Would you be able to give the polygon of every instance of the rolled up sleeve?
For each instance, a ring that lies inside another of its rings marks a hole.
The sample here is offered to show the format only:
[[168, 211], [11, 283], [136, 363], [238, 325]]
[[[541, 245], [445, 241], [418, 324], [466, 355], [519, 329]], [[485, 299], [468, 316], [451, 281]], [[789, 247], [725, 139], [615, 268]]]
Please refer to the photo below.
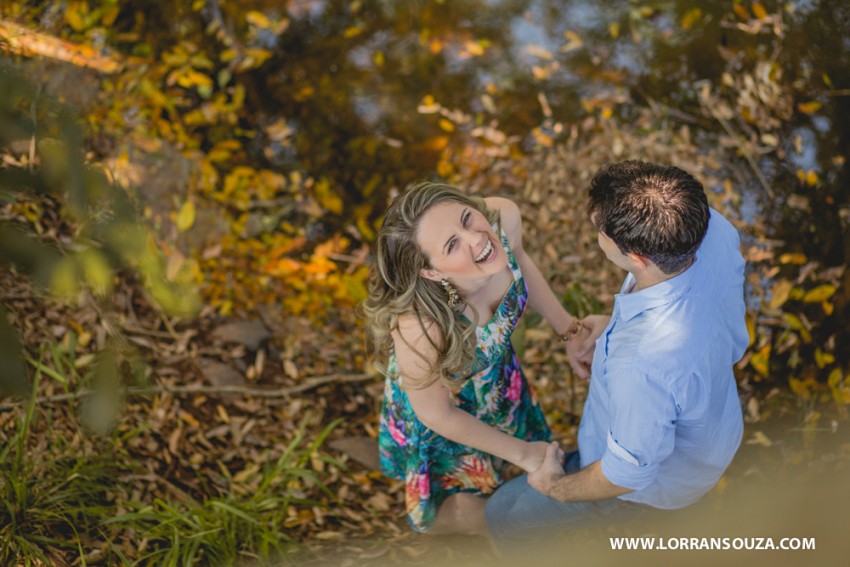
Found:
[[613, 484], [636, 491], [648, 487], [656, 477], [660, 464], [673, 452], [675, 441], [675, 426], [678, 413], [674, 394], [665, 386], [644, 373], [626, 370], [610, 377], [612, 383], [609, 410], [611, 427], [607, 436], [606, 448], [601, 459], [601, 465], [604, 476]]

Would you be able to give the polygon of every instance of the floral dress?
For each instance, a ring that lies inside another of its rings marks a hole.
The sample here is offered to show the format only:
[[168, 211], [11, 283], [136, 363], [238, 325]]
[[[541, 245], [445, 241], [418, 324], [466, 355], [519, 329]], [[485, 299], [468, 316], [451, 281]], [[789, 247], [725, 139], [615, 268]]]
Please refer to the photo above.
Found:
[[[451, 493], [466, 492], [481, 495], [491, 494], [501, 483], [501, 473], [506, 462], [494, 456], [444, 438], [421, 423], [417, 418], [405, 393], [397, 381], [398, 367], [393, 354], [388, 362], [383, 404], [379, 422], [379, 444], [381, 468], [386, 475], [405, 480], [407, 518], [412, 528], [419, 532], [428, 531], [433, 525], [438, 507]], [[483, 327], [476, 327], [476, 359], [472, 374], [456, 392], [451, 392], [451, 399], [458, 407], [506, 433], [528, 441], [550, 440], [550, 431], [538, 403], [522, 371], [511, 341], [511, 334], [527, 304], [527, 288], [519, 267], [509, 248], [506, 235], [502, 231], [501, 238], [514, 279], [490, 321]]]

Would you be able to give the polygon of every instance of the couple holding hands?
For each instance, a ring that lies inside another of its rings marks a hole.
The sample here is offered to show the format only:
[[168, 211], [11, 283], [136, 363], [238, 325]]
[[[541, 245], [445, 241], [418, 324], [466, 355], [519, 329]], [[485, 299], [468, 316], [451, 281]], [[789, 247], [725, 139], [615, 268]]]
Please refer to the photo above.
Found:
[[[407, 519], [416, 532], [485, 534], [502, 547], [551, 532], [633, 520], [651, 509], [678, 509], [693, 503], [714, 486], [731, 461], [742, 439], [743, 422], [733, 369], [748, 345], [743, 289], [744, 267], [737, 230], [709, 205], [701, 183], [682, 169], [637, 161], [603, 165], [590, 182], [588, 212], [606, 258], [627, 272], [610, 316], [592, 315], [581, 321], [566, 311], [523, 246], [521, 214], [515, 203], [500, 197], [475, 198], [447, 185], [424, 183], [399, 196], [389, 208], [374, 246], [374, 260], [365, 307], [370, 335], [387, 375], [380, 421], [379, 449], [383, 473], [405, 481]], [[565, 343], [573, 373], [591, 380], [579, 428], [577, 450], [565, 454], [555, 442], [512, 345], [510, 335], [527, 305], [543, 316]], [[502, 472], [509, 462], [526, 472], [503, 484]]]

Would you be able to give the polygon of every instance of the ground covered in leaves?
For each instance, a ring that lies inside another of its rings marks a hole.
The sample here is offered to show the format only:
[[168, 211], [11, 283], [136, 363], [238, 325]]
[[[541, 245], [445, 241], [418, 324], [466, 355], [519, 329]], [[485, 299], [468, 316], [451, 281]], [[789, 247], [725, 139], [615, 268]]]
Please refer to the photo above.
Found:
[[[155, 309], [133, 277], [126, 274], [108, 302], [56, 303], [11, 269], [0, 272], [2, 299], [22, 337], [32, 369], [39, 379], [38, 397], [14, 473], [26, 475], [32, 495], [64, 494], [73, 482], [82, 482], [78, 494], [88, 499], [76, 514], [79, 524], [33, 514], [15, 519], [43, 532], [48, 563], [97, 565], [166, 557], [162, 547], [175, 544], [167, 526], [189, 521], [200, 537], [209, 532], [235, 538], [243, 551], [236, 557], [217, 557], [213, 545], [202, 556], [214, 561], [251, 564], [270, 546], [279, 562], [309, 565], [488, 564], [498, 558], [485, 542], [474, 538], [418, 536], [403, 523], [403, 485], [375, 471], [375, 441], [382, 381], [369, 365], [362, 328], [354, 310], [346, 310], [322, 324], [267, 307], [246, 318], [224, 318], [208, 309], [192, 320], [171, 319]], [[562, 542], [569, 557], [617, 560], [605, 547], [611, 534], [671, 533], [677, 536], [819, 536], [820, 549], [835, 550], [836, 502], [847, 502], [846, 482], [831, 483], [848, 472], [850, 448], [843, 405], [809, 403], [777, 389], [762, 389], [742, 371], [740, 384], [747, 422], [744, 446], [729, 472], [684, 523], [584, 531]], [[523, 210], [525, 245], [570, 308], [581, 314], [608, 310], [622, 274], [603, 259], [585, 215], [583, 193], [592, 172], [605, 161], [635, 157], [676, 164], [691, 170], [711, 187], [717, 156], [699, 153], [687, 140], [687, 131], [658, 128], [660, 117], [646, 112], [638, 124], [657, 133], [643, 136], [612, 128], [523, 159], [507, 159], [482, 153], [457, 157], [458, 174], [470, 191], [514, 198]], [[574, 445], [586, 384], [570, 375], [564, 349], [541, 319], [530, 314], [514, 337], [556, 437], [566, 448]], [[128, 389], [111, 400], [121, 408], [117, 415], [103, 410], [100, 397], [86, 394], [88, 368], [96, 363], [96, 353], [117, 336], [125, 343]], [[0, 406], [0, 436], [9, 448], [20, 438], [27, 404], [8, 400]], [[747, 236], [727, 195], [712, 193], [712, 205], [727, 213]], [[45, 233], [62, 238], [59, 214], [44, 214]], [[3, 213], [13, 221], [16, 213], [7, 206]], [[476, 163], [476, 170], [463, 171], [464, 163]], [[58, 204], [43, 202], [46, 212]], [[744, 251], [756, 257], [758, 246]], [[118, 416], [104, 423], [98, 416]]]

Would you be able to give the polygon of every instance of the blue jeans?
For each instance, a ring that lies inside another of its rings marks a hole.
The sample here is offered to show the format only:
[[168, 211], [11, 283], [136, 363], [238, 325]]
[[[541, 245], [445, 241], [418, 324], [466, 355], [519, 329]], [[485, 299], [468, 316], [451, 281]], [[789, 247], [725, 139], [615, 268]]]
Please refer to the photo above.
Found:
[[[486, 503], [486, 519], [494, 540], [501, 548], [514, 543], [526, 542], [570, 529], [578, 529], [629, 522], [638, 518], [648, 511], [648, 507], [615, 498], [597, 501], [575, 502], [562, 502], [549, 497], [532, 488], [527, 481], [527, 475], [522, 475], [500, 486]], [[577, 472], [581, 469], [578, 450], [565, 454], [564, 471], [568, 474]]]

